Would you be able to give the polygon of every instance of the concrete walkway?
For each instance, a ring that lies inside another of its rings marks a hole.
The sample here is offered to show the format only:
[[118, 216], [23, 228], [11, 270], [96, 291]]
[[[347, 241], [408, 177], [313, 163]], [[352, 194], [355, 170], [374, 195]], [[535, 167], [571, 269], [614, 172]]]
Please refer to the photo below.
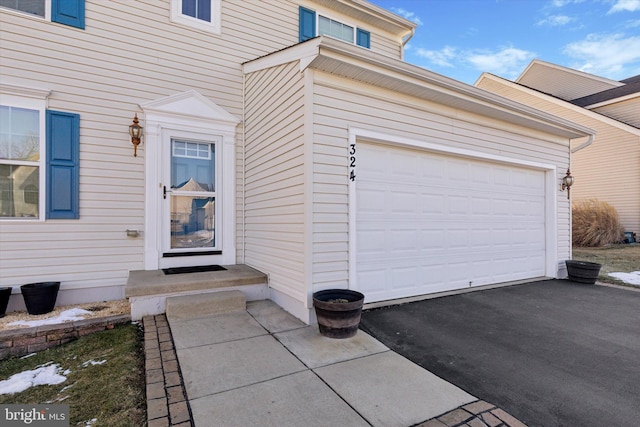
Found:
[[[147, 324], [154, 326], [159, 342], [159, 362], [168, 361], [167, 366], [178, 370], [185, 391], [180, 394], [176, 388], [175, 376], [164, 374], [173, 380], [166, 389], [173, 389], [148, 404], [157, 410], [149, 415], [149, 426], [188, 425], [189, 421], [197, 427], [222, 426], [320, 426], [363, 426], [406, 427], [419, 425], [426, 427], [459, 426], [499, 426], [520, 427], [525, 425], [489, 403], [481, 401], [397, 354], [361, 330], [354, 338], [340, 340], [325, 338], [319, 334], [317, 326], [308, 326], [291, 316], [270, 300], [248, 302], [244, 311], [190, 318], [168, 316], [168, 329], [162, 325], [162, 316], [144, 318], [146, 346], [154, 347], [152, 331], [147, 331]], [[167, 330], [171, 335], [175, 351], [168, 347]], [[178, 364], [171, 363], [172, 353], [177, 358]], [[171, 410], [172, 403], [175, 409], [175, 417]]]

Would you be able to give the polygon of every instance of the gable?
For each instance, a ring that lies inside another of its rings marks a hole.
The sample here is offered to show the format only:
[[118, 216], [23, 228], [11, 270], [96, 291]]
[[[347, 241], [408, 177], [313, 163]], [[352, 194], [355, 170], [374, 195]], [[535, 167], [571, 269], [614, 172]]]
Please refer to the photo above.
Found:
[[185, 116], [202, 119], [206, 121], [211, 121], [219, 123], [225, 123], [233, 125], [238, 124], [240, 120], [215, 103], [194, 90], [190, 90], [185, 92], [179, 93], [139, 105], [147, 113], [155, 113], [161, 115]]

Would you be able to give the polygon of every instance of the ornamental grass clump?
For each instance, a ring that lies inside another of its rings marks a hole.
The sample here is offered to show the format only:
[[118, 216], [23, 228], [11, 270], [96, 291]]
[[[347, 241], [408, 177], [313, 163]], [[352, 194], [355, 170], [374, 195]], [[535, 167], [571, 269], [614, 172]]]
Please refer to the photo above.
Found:
[[624, 236], [624, 229], [620, 223], [619, 215], [615, 208], [608, 203], [594, 199], [589, 199], [576, 202], [572, 208], [572, 226], [573, 230], [572, 239], [573, 246], [586, 247], [597, 247], [620, 242]]

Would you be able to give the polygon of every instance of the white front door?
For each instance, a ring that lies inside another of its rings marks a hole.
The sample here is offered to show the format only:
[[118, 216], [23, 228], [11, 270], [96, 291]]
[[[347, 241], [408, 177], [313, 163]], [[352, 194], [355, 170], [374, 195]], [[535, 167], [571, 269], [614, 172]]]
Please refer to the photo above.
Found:
[[236, 183], [235, 164], [236, 127], [240, 121], [221, 107], [192, 89], [141, 105], [144, 112], [145, 203], [144, 256], [144, 270], [153, 270], [164, 268], [218, 264], [223, 265], [236, 264], [235, 235], [235, 187]]
[[165, 158], [163, 171], [164, 175], [162, 192], [163, 228], [163, 258], [191, 255], [216, 255], [220, 253], [221, 231], [219, 225], [220, 200], [218, 196], [220, 179], [218, 172], [220, 168], [216, 166], [221, 136], [210, 136], [197, 139], [177, 132], [172, 132], [165, 137], [163, 154]]

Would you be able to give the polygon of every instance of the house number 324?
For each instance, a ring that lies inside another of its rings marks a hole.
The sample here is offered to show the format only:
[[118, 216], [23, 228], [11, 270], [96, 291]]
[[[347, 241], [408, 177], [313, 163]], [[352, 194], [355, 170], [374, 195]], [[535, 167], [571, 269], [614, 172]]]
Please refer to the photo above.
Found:
[[356, 162], [356, 158], [355, 156], [356, 152], [356, 148], [355, 144], [350, 144], [349, 157], [349, 167], [350, 171], [349, 174], [349, 178], [351, 181], [355, 181], [356, 176], [355, 172]]

